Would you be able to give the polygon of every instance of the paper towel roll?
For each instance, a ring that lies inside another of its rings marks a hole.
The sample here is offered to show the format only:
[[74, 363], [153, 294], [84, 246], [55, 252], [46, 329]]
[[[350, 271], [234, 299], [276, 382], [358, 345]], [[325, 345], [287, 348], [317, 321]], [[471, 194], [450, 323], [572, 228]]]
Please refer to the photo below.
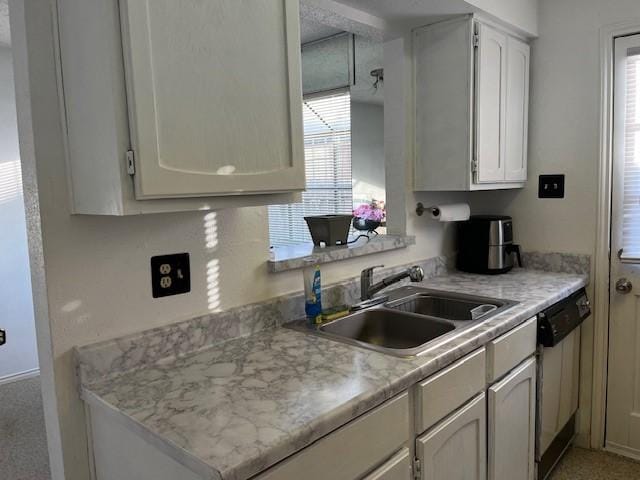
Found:
[[456, 204], [435, 205], [429, 208], [432, 219], [443, 222], [460, 221], [468, 220], [470, 216], [470, 208], [468, 204], [464, 203], [460, 203]]

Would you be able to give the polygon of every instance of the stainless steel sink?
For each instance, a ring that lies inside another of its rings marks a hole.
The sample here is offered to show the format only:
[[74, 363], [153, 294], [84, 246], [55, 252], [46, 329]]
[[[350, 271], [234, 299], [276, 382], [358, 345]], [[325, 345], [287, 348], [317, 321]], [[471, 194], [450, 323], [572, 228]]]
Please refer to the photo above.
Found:
[[355, 313], [319, 327], [320, 332], [361, 343], [393, 350], [402, 350], [406, 354], [413, 354], [407, 352], [417, 348], [455, 329], [452, 323], [384, 308], [374, 308]]
[[490, 314], [494, 314], [511, 306], [514, 302], [496, 299], [461, 294], [445, 293], [425, 290], [411, 295], [405, 298], [387, 303], [387, 307], [401, 311], [456, 321], [471, 321], [486, 318]]
[[303, 321], [289, 323], [286, 327], [315, 334], [345, 343], [351, 344], [397, 356], [406, 357], [420, 355], [459, 333], [483, 322], [518, 303], [513, 301], [440, 291], [410, 286], [405, 286], [389, 292], [387, 300], [378, 305], [366, 308], [318, 327], [309, 326]]

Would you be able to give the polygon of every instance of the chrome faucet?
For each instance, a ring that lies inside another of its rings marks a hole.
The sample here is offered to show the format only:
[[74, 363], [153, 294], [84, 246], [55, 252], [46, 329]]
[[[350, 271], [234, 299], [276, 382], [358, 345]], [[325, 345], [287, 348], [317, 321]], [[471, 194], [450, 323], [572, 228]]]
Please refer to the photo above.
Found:
[[412, 282], [421, 282], [424, 278], [424, 270], [419, 266], [413, 266], [399, 273], [384, 278], [379, 282], [373, 285], [373, 275], [374, 269], [382, 267], [385, 265], [378, 265], [364, 269], [361, 273], [361, 299], [363, 302], [372, 298], [379, 291], [405, 278], [409, 277]]

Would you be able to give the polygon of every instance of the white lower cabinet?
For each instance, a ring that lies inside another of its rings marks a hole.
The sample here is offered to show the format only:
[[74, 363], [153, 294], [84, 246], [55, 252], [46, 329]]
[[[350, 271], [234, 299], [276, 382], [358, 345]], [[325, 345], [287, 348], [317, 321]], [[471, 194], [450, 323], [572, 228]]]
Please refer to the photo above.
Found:
[[412, 479], [411, 459], [409, 448], [403, 448], [403, 449], [369, 475], [368, 475], [362, 480], [405, 480]]
[[256, 480], [323, 480], [327, 479], [338, 480], [353, 480], [362, 478], [370, 472], [374, 472], [370, 478], [387, 480], [410, 479], [410, 473], [400, 476], [401, 465], [394, 465], [393, 458], [386, 462], [409, 443], [409, 407], [408, 392], [399, 395], [335, 431], [256, 477]]
[[420, 478], [424, 480], [486, 480], [486, 460], [487, 456], [486, 443], [486, 399], [485, 394], [481, 393], [467, 404], [443, 420], [416, 441], [416, 452], [420, 467]]
[[536, 362], [535, 357], [531, 357], [513, 370], [502, 380], [488, 388], [488, 449], [489, 453], [488, 466], [488, 480], [534, 480], [535, 417], [536, 387]]

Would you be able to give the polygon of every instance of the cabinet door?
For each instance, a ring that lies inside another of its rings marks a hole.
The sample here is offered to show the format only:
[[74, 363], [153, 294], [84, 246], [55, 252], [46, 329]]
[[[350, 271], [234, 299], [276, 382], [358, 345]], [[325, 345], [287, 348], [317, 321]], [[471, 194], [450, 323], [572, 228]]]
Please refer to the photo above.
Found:
[[408, 448], [404, 448], [397, 454], [373, 472], [362, 479], [365, 480], [408, 480], [413, 479], [411, 467], [410, 453]]
[[494, 385], [488, 390], [489, 458], [488, 464], [489, 480], [533, 480], [534, 476], [535, 409], [536, 393], [536, 358], [530, 358], [518, 367], [500, 382]]
[[476, 157], [476, 183], [492, 183], [505, 181], [505, 167], [504, 163], [505, 151], [504, 137], [506, 118], [506, 90], [507, 36], [485, 24], [477, 23], [479, 40], [476, 64], [476, 133], [475, 137]]
[[506, 129], [505, 140], [506, 144], [505, 163], [505, 181], [525, 181], [527, 177], [527, 150], [528, 128], [529, 78], [530, 49], [528, 45], [510, 36], [507, 42], [507, 78], [506, 111]]
[[421, 479], [426, 480], [484, 480], [486, 476], [486, 405], [485, 394], [483, 393], [439, 423], [423, 436], [418, 438], [416, 448], [422, 471]]
[[123, 37], [132, 146], [135, 156], [136, 198], [179, 197], [262, 193], [304, 189], [304, 165], [298, 0], [122, 0]]

